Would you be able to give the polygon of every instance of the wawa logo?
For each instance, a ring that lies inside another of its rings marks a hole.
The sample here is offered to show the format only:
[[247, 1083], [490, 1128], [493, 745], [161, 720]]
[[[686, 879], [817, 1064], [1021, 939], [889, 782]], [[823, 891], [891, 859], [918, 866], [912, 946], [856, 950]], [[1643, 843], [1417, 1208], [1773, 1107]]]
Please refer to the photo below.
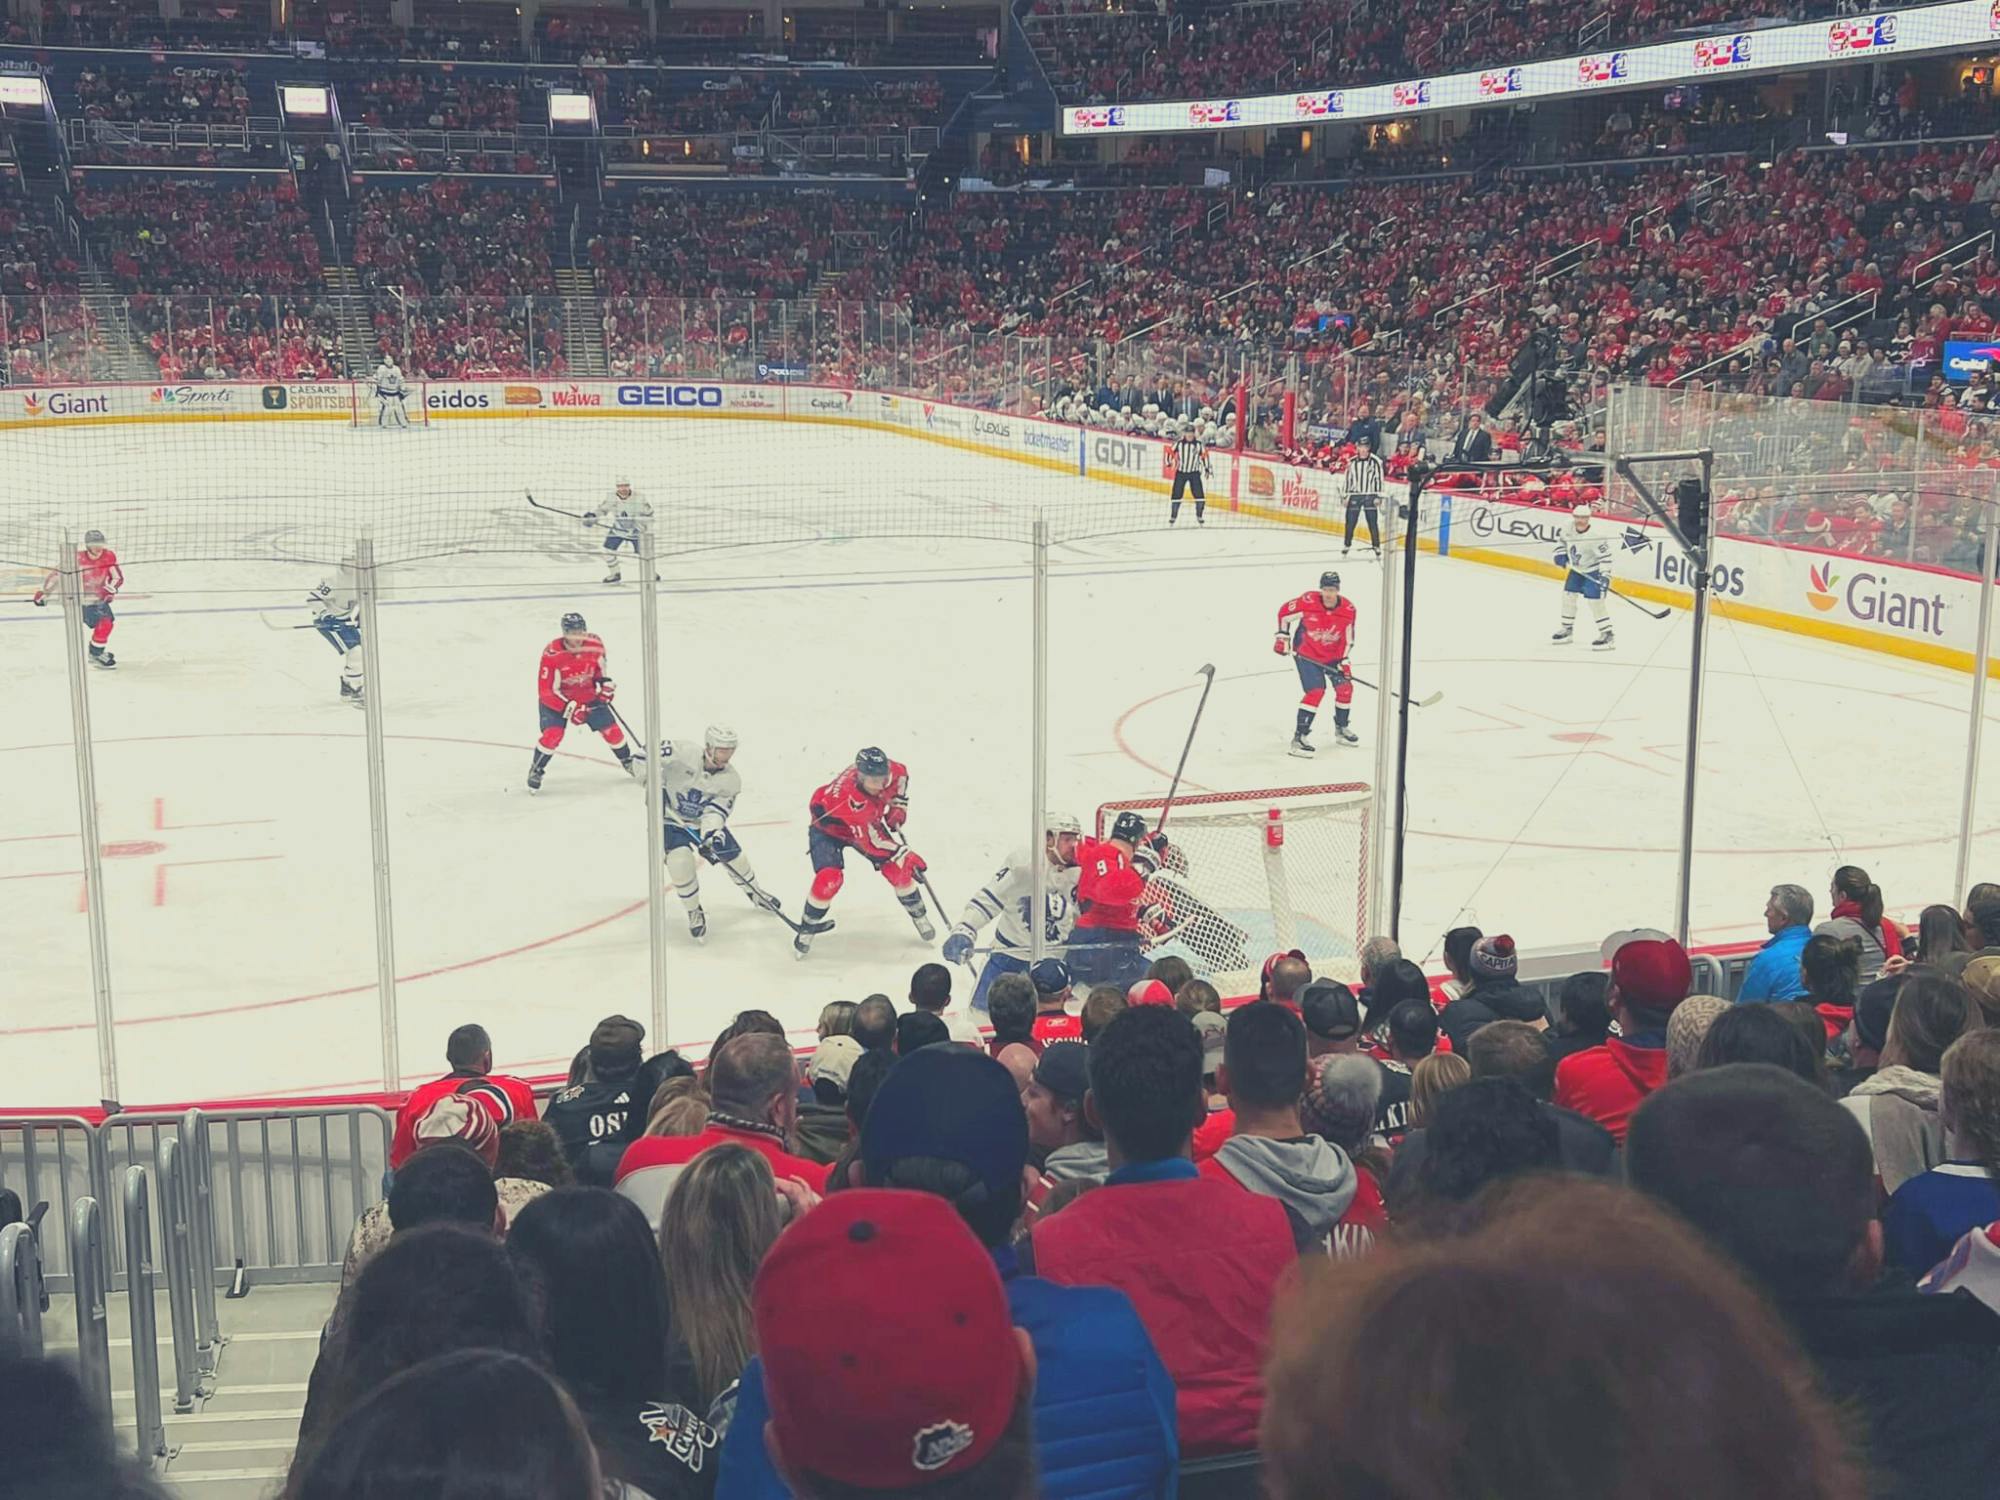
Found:
[[549, 391], [551, 404], [557, 407], [601, 407], [603, 403], [602, 393], [597, 391], [587, 391], [573, 384], [565, 388], [556, 388]]
[[1820, 564], [1809, 567], [1809, 584], [1806, 594], [1807, 602], [1816, 610], [1822, 612], [1832, 611], [1837, 602], [1837, 597], [1832, 591], [1839, 581], [1830, 564]]

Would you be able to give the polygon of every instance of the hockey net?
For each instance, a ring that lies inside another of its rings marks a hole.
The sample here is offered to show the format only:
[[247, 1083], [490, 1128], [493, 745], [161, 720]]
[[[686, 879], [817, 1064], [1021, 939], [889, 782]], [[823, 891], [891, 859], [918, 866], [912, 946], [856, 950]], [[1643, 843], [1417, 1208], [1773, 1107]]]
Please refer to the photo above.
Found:
[[[1358, 953], [1369, 933], [1369, 833], [1373, 793], [1364, 783], [1182, 795], [1174, 801], [1165, 829], [1174, 853], [1149, 884], [1148, 898], [1166, 912], [1166, 925], [1148, 951], [1155, 957], [1176, 953], [1225, 995], [1254, 992], [1264, 960], [1273, 952], [1302, 949], [1317, 975], [1353, 982], [1358, 976]], [[1119, 812], [1136, 811], [1155, 827], [1164, 797], [1108, 802], [1097, 809], [1096, 834], [1105, 838]]]
[[[364, 378], [348, 382], [349, 390], [350, 425], [355, 428], [378, 428], [378, 412], [372, 380]], [[429, 381], [406, 378], [404, 408], [410, 428], [428, 427], [429, 423]]]

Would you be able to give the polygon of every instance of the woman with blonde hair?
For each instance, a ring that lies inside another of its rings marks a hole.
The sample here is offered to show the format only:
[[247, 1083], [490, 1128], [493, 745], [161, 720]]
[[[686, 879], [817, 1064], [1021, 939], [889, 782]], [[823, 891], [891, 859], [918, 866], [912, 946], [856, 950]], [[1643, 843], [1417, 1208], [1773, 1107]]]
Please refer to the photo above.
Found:
[[1423, 1058], [1412, 1071], [1410, 1126], [1412, 1130], [1426, 1126], [1433, 1102], [1438, 1096], [1469, 1081], [1471, 1074], [1470, 1063], [1460, 1054], [1439, 1052]]
[[687, 1136], [699, 1134], [706, 1126], [711, 1108], [710, 1098], [704, 1083], [692, 1074], [667, 1079], [654, 1093], [643, 1135], [649, 1136]]
[[731, 1389], [755, 1350], [750, 1289], [765, 1253], [793, 1212], [800, 1212], [798, 1194], [813, 1195], [795, 1184], [782, 1191], [766, 1158], [744, 1146], [718, 1145], [701, 1152], [680, 1172], [666, 1200], [659, 1228], [660, 1254], [666, 1277], [669, 1309], [669, 1375], [675, 1397], [697, 1413], [712, 1412], [718, 1398]]

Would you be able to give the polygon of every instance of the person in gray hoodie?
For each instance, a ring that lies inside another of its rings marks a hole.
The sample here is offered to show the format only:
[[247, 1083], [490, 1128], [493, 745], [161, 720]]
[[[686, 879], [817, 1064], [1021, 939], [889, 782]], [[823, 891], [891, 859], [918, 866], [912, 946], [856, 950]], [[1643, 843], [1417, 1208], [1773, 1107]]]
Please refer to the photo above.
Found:
[[1230, 1099], [1235, 1115], [1235, 1131], [1201, 1170], [1205, 1176], [1228, 1176], [1250, 1191], [1276, 1199], [1285, 1210], [1300, 1251], [1324, 1250], [1334, 1226], [1353, 1203], [1357, 1190], [1357, 1171], [1345, 1151], [1302, 1128], [1299, 1110], [1307, 1079], [1307, 1043], [1303, 1022], [1288, 1006], [1265, 1000], [1240, 1007], [1228, 1017], [1223, 1061], [1217, 1080]]
[[1056, 1041], [1046, 1046], [1021, 1097], [1029, 1124], [1030, 1147], [1050, 1184], [1074, 1180], [1102, 1182], [1110, 1170], [1105, 1139], [1091, 1125], [1084, 1108], [1084, 1097], [1089, 1088], [1088, 1047], [1080, 1042]]

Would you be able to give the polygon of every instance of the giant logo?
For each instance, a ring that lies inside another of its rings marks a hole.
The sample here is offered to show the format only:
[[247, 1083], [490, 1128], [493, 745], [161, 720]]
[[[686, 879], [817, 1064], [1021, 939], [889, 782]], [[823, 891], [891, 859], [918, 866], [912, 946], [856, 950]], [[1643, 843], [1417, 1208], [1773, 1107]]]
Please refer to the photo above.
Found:
[[1829, 562], [1810, 566], [1806, 598], [1812, 608], [1824, 614], [1840, 609], [1856, 621], [1938, 638], [1944, 636], [1947, 603], [1941, 594], [1912, 594], [1898, 587], [1892, 579], [1864, 568], [1845, 578], [1845, 584]]
[[1520, 66], [1481, 72], [1478, 81], [1479, 92], [1484, 97], [1502, 97], [1522, 92], [1524, 86], [1524, 74]]
[[1867, 52], [1877, 52], [1893, 48], [1897, 41], [1896, 17], [1891, 13], [1839, 20], [1830, 23], [1827, 35], [1828, 54], [1835, 57]]
[[622, 407], [665, 408], [685, 409], [689, 408], [720, 409], [723, 405], [723, 393], [720, 387], [711, 385], [625, 384], [617, 387], [615, 395], [616, 404]]
[[1578, 81], [1581, 86], [1590, 87], [1624, 81], [1629, 78], [1630, 54], [1622, 50], [1604, 54], [1587, 55], [1577, 60]]
[[109, 414], [109, 399], [107, 394], [85, 394], [63, 390], [55, 390], [44, 395], [26, 394], [23, 398], [23, 412], [27, 417]]
[[1712, 71], [1747, 65], [1752, 61], [1752, 38], [1748, 33], [1725, 37], [1697, 39], [1694, 45], [1694, 66], [1701, 71]]
[[1833, 571], [1830, 562], [1810, 566], [1806, 598], [1811, 607], [1822, 613], [1831, 611], [1838, 602], [1833, 591], [1838, 582], [1838, 577]]

